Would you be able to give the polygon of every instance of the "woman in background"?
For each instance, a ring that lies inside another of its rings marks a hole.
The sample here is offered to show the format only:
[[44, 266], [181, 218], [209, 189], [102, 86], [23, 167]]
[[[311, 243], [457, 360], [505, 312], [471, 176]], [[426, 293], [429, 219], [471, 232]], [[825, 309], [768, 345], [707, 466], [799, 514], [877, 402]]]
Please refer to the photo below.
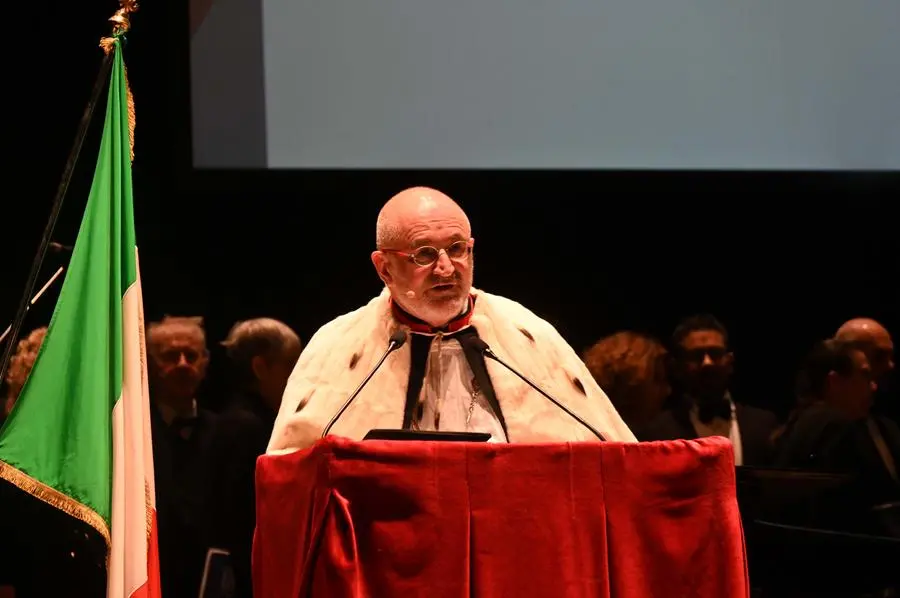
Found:
[[15, 354], [11, 357], [7, 371], [3, 397], [4, 401], [0, 423], [6, 419], [12, 410], [19, 395], [33, 367], [47, 331], [47, 327], [40, 327], [31, 332], [24, 338], [19, 341]]
[[583, 360], [598, 384], [606, 393], [631, 430], [638, 429], [653, 419], [661, 410], [671, 391], [667, 366], [668, 354], [663, 344], [649, 335], [631, 331], [621, 331], [601, 339], [584, 353]]

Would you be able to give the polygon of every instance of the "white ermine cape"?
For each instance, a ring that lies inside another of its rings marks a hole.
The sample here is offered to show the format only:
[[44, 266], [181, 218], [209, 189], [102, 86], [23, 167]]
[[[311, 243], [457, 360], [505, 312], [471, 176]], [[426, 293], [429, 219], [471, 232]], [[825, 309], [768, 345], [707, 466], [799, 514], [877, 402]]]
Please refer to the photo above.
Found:
[[[381, 357], [388, 345], [390, 335], [400, 326], [392, 316], [388, 292], [386, 288], [380, 295], [361, 308], [332, 320], [317, 331], [303, 351], [288, 382], [267, 452], [281, 453], [309, 447], [319, 439], [326, 425]], [[610, 441], [635, 442], [635, 438], [575, 352], [551, 325], [518, 303], [499, 296], [472, 289], [476, 299], [471, 324], [494, 353], [593, 426]], [[505, 421], [510, 443], [531, 443], [597, 440], [590, 431], [496, 362], [486, 358], [486, 366]], [[330, 433], [359, 441], [372, 429], [397, 429], [402, 426], [411, 364], [410, 341], [394, 351], [332, 428]]]

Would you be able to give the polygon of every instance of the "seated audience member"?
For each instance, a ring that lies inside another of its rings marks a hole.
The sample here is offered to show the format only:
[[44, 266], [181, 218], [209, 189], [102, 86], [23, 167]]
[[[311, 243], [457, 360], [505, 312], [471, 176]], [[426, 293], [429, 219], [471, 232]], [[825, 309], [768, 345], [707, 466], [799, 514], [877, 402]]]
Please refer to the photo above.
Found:
[[866, 353], [872, 372], [873, 380], [878, 386], [874, 400], [873, 412], [879, 412], [892, 417], [895, 423], [900, 423], [900, 400], [892, 383], [893, 374], [895, 367], [894, 347], [892, 338], [887, 329], [877, 321], [867, 318], [854, 318], [844, 323], [837, 331], [834, 338], [839, 341], [851, 343]]
[[33, 367], [47, 332], [47, 327], [40, 327], [31, 332], [24, 338], [19, 341], [15, 353], [10, 359], [5, 379], [5, 392], [1, 424], [12, 410], [19, 395]]
[[147, 347], [151, 405], [151, 416], [159, 530], [159, 546], [162, 592], [163, 596], [198, 596], [207, 553], [212, 544], [210, 506], [218, 499], [213, 494], [212, 468], [216, 418], [212, 413], [198, 407], [197, 392], [206, 375], [208, 363], [208, 351], [202, 317], [166, 317], [161, 321], [151, 323], [147, 329]]
[[446, 195], [433, 189], [420, 187], [404, 190], [386, 203], [378, 217], [372, 262], [386, 289], [366, 305], [323, 326], [309, 342], [290, 378], [268, 450], [273, 453], [304, 448], [313, 444], [388, 347], [392, 333], [405, 330], [409, 338], [392, 353], [330, 430], [334, 434], [360, 441], [371, 428], [407, 429], [489, 433], [493, 442], [524, 442], [598, 440], [590, 429], [553, 404], [498, 363], [486, 357], [478, 342], [484, 342], [500, 357], [590, 424], [605, 440], [634, 441], [634, 437], [574, 351], [551, 325], [514, 301], [472, 288], [474, 253], [470, 222], [461, 208]]
[[779, 467], [852, 473], [859, 476], [868, 506], [900, 500], [900, 485], [896, 468], [900, 460], [900, 428], [890, 420], [871, 414], [873, 394], [876, 388], [866, 354], [852, 343], [829, 340], [820, 343], [811, 351], [803, 368], [805, 395], [798, 409], [792, 416], [778, 443], [775, 465]]
[[255, 468], [257, 458], [265, 452], [288, 378], [301, 352], [301, 341], [298, 335], [284, 323], [270, 318], [259, 318], [240, 322], [233, 326], [223, 344], [226, 349], [237, 383], [236, 393], [228, 406], [218, 419], [215, 456], [216, 462], [216, 501], [214, 505], [216, 544], [230, 553], [235, 577], [236, 590], [234, 598], [252, 597], [251, 552], [255, 521]]
[[696, 315], [683, 320], [673, 333], [672, 346], [674, 360], [673, 367], [677, 388], [671, 408], [664, 411], [653, 421], [637, 433], [642, 441], [686, 439], [713, 436], [722, 436], [730, 439], [733, 445], [736, 465], [763, 466], [768, 464], [772, 455], [771, 438], [778, 424], [776, 416], [770, 412], [737, 402], [731, 397], [730, 386], [735, 357], [729, 348], [727, 330], [715, 317], [708, 315]]
[[630, 428], [639, 429], [657, 417], [670, 393], [667, 364], [668, 353], [662, 343], [647, 335], [629, 331], [623, 331], [603, 338], [587, 350], [584, 355], [585, 364], [600, 387], [606, 392], [616, 409]]
[[283, 322], [269, 318], [258, 318], [235, 323], [222, 345], [226, 348], [237, 385], [236, 392], [224, 413], [230, 413], [253, 419], [264, 438], [261, 442], [260, 454], [264, 453], [277, 415], [288, 379], [300, 355], [302, 346], [299, 336]]

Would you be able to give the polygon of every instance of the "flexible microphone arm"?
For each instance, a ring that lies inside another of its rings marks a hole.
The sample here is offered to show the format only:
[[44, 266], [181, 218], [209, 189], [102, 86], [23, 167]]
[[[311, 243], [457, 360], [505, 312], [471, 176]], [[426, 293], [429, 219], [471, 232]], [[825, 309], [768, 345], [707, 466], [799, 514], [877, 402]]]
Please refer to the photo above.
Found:
[[469, 343], [486, 357], [490, 358], [503, 366], [570, 416], [580, 423], [594, 434], [600, 441], [607, 441], [604, 436], [586, 421], [550, 395], [528, 378], [519, 372], [495, 354], [487, 344], [487, 343], [477, 336], [472, 336], [467, 338], [467, 342]]
[[402, 329], [398, 329], [391, 335], [389, 344], [386, 350], [378, 362], [356, 389], [344, 403], [339, 411], [334, 415], [325, 428], [320, 438], [325, 438], [334, 425], [369, 381], [379, 369], [390, 353], [400, 348], [406, 342], [408, 335], [406, 331]]
[[[25, 313], [30, 309], [65, 270], [61, 265], [44, 285], [31, 299], [25, 307]], [[70, 253], [73, 251], [73, 247], [63, 245], [57, 242], [50, 242], [48, 246], [48, 251], [59, 254]], [[16, 321], [13, 321], [0, 336], [0, 344], [4, 341], [10, 333]], [[0, 380], [4, 379], [0, 376]]]
[[[30, 301], [26, 307], [26, 311], [37, 302], [44, 293], [64, 272], [64, 267], [60, 266], [39, 291], [35, 295]], [[2, 334], [0, 334], [0, 344], [4, 341], [11, 331], [13, 324], [10, 324]]]

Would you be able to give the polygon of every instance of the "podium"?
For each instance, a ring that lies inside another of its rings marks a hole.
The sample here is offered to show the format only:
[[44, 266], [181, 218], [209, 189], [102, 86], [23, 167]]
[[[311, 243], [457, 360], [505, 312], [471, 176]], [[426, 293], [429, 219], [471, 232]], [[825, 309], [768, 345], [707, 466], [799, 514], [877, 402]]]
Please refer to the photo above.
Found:
[[735, 471], [731, 444], [722, 438], [642, 443], [497, 444], [446, 442], [351, 441], [330, 436], [309, 449], [285, 455], [262, 455], [257, 464], [257, 524], [253, 551], [254, 595], [270, 598], [379, 598], [402, 597], [457, 598], [589, 598], [600, 597], [621, 598], [747, 598], [749, 587], [742, 527], [735, 492]]

